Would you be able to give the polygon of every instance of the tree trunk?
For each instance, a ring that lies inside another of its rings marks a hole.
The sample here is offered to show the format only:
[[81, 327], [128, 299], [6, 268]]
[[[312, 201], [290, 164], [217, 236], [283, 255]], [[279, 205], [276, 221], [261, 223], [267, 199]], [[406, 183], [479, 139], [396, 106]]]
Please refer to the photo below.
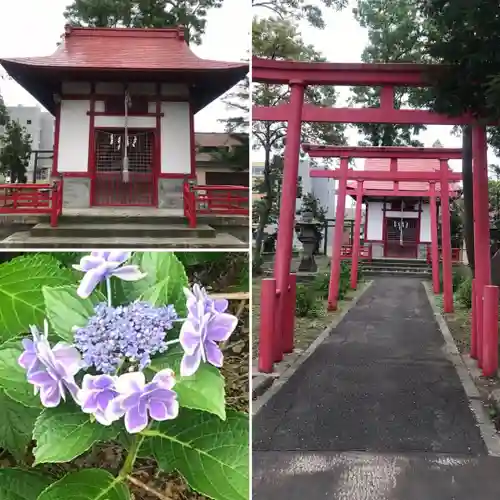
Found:
[[272, 186], [270, 166], [270, 158], [271, 154], [269, 146], [265, 151], [264, 178], [264, 182], [266, 189], [265, 198], [264, 196], [265, 203], [263, 211], [259, 215], [259, 222], [256, 235], [256, 241], [255, 250], [253, 256], [253, 269], [257, 274], [261, 271], [262, 261], [262, 248], [264, 236], [264, 230], [268, 223], [270, 214], [272, 207], [273, 186]]
[[464, 235], [466, 246], [467, 255], [469, 266], [474, 274], [474, 242], [473, 189], [472, 153], [472, 127], [468, 125], [463, 127], [463, 156], [462, 165], [463, 187], [464, 209]]

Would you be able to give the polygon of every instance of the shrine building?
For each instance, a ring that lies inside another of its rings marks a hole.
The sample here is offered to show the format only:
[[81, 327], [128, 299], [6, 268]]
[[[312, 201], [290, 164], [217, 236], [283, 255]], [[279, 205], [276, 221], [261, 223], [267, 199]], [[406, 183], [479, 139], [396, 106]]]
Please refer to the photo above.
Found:
[[[429, 182], [414, 182], [376, 181], [366, 180], [363, 185], [363, 201], [365, 205], [364, 243], [371, 246], [373, 258], [389, 258], [426, 259], [431, 240], [431, 222], [429, 196]], [[439, 172], [440, 166], [439, 160], [421, 159], [398, 159], [397, 164], [398, 171], [406, 171]], [[390, 158], [380, 159], [369, 158], [365, 160], [364, 171], [377, 171], [390, 170]], [[357, 181], [347, 181], [347, 193], [355, 197]], [[450, 197], [455, 197], [460, 188], [458, 183], [450, 183]], [[440, 188], [440, 183], [436, 181], [436, 194], [439, 198]]]
[[248, 64], [201, 59], [193, 53], [184, 38], [184, 29], [82, 28], [66, 26], [62, 41], [51, 56], [8, 59], [0, 59], [7, 73], [55, 116], [54, 153], [52, 176], [64, 180], [63, 207], [82, 208], [94, 206], [148, 206], [162, 208], [183, 208], [183, 182], [196, 179], [194, 116], [244, 78], [248, 71]]

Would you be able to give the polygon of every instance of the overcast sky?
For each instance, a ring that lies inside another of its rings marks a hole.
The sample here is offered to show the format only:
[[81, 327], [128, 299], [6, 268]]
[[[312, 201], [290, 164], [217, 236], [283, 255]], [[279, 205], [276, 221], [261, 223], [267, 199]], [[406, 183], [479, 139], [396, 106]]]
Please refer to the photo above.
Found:
[[[6, 58], [13, 57], [46, 56], [53, 53], [63, 31], [65, 21], [62, 13], [71, 0], [0, 0], [0, 57]], [[223, 8], [210, 10], [207, 17], [207, 29], [200, 46], [192, 46], [192, 50], [200, 57], [226, 61], [240, 61], [248, 58], [250, 47], [251, 13], [251, 0], [224, 0]], [[196, 131], [222, 131], [225, 125], [219, 123], [218, 119], [228, 116], [228, 111], [221, 101], [217, 100], [196, 115], [195, 120]], [[0, 90], [8, 106], [23, 105], [36, 105], [36, 100], [12, 80], [0, 79]]]

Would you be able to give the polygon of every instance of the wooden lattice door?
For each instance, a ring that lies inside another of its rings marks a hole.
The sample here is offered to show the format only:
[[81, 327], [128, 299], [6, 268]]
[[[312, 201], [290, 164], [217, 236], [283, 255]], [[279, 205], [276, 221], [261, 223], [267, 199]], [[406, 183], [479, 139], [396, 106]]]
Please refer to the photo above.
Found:
[[418, 234], [418, 228], [417, 219], [413, 218], [386, 218], [386, 232], [385, 255], [387, 257], [402, 258], [417, 258]]
[[150, 206], [154, 204], [155, 200], [154, 192], [155, 188], [154, 167], [155, 162], [154, 151], [154, 131], [137, 131], [128, 133], [127, 147], [128, 163], [128, 176], [124, 171], [125, 135], [124, 131], [111, 131], [97, 130], [95, 140], [95, 169], [93, 181], [93, 204], [100, 206]]

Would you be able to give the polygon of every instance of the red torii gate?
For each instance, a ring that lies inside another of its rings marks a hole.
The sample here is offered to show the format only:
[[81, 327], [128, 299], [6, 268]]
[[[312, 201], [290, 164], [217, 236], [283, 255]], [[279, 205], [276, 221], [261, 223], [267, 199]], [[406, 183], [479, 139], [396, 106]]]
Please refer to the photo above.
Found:
[[[263, 296], [266, 311], [262, 310], [261, 325], [262, 325], [259, 368], [263, 371], [272, 371], [272, 363], [282, 358], [283, 352], [293, 351], [293, 322], [288, 318], [295, 313], [289, 308], [294, 279], [290, 274], [292, 251], [296, 194], [302, 122], [416, 124], [457, 125], [471, 124], [473, 136], [473, 177], [475, 256], [475, 274], [473, 304], [473, 337], [477, 338], [477, 350], [470, 353], [482, 366], [485, 359], [484, 373], [491, 372], [491, 353], [498, 350], [489, 334], [487, 343], [482, 341], [485, 325], [493, 335], [496, 307], [491, 307], [491, 296], [498, 292], [497, 287], [490, 287], [491, 275], [489, 228], [488, 176], [486, 127], [469, 116], [452, 117], [427, 110], [395, 109], [394, 104], [395, 87], [427, 87], [431, 85], [428, 75], [440, 66], [402, 63], [329, 63], [282, 61], [253, 57], [252, 62], [252, 81], [256, 83], [289, 85], [290, 89], [289, 102], [274, 106], [252, 106], [252, 119], [260, 121], [280, 121], [288, 123], [284, 159], [284, 166], [275, 267], [274, 296]], [[380, 104], [379, 108], [340, 108], [320, 107], [304, 102], [305, 88], [311, 85], [332, 85], [381, 87]], [[263, 295], [271, 293], [273, 287], [265, 284]], [[487, 325], [483, 322], [486, 310]]]
[[[331, 270], [328, 303], [329, 311], [337, 308], [340, 272], [341, 241], [343, 232], [345, 201], [347, 193], [347, 180], [357, 180], [356, 197], [356, 209], [351, 274], [351, 287], [355, 289], [357, 285], [362, 199], [363, 194], [375, 194], [370, 190], [363, 189], [363, 183], [367, 180], [393, 181], [397, 187], [400, 181], [423, 181], [429, 183], [429, 190], [424, 192], [424, 196], [429, 196], [431, 204], [431, 236], [433, 286], [434, 292], [439, 293], [438, 227], [436, 213], [436, 181], [440, 183], [440, 195], [442, 202], [442, 248], [443, 270], [444, 312], [453, 313], [453, 303], [450, 218], [449, 201], [449, 181], [460, 181], [462, 177], [461, 173], [450, 172], [448, 165], [449, 159], [462, 159], [462, 149], [399, 147], [350, 147], [328, 146], [304, 144], [301, 148], [312, 157], [340, 157], [340, 169], [332, 170], [322, 170], [314, 169], [310, 171], [311, 177], [339, 179], [337, 198], [335, 231], [332, 247]], [[438, 159], [440, 163], [440, 172], [404, 171], [397, 171], [397, 159]], [[368, 171], [348, 169], [349, 158], [387, 158], [391, 159], [390, 170]], [[391, 195], [402, 194], [395, 188]]]

